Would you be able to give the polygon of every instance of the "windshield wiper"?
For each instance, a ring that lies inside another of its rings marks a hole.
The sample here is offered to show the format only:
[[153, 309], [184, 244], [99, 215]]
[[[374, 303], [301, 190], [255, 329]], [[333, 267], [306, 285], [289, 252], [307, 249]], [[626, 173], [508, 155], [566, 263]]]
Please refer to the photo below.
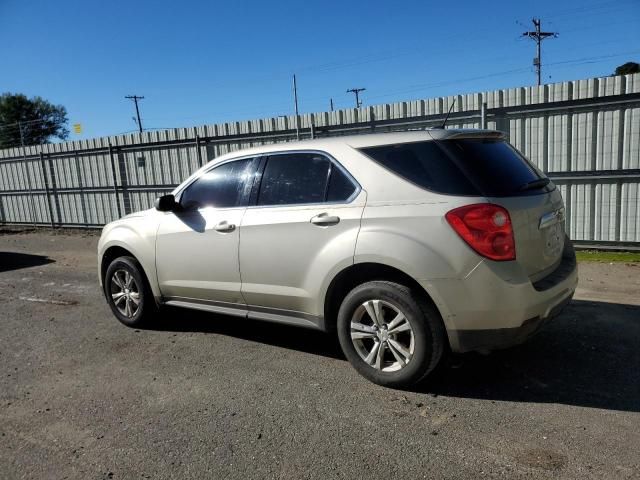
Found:
[[534, 189], [542, 188], [548, 185], [550, 182], [549, 178], [541, 178], [534, 180], [527, 183], [523, 185], [519, 188], [519, 191], [533, 190]]

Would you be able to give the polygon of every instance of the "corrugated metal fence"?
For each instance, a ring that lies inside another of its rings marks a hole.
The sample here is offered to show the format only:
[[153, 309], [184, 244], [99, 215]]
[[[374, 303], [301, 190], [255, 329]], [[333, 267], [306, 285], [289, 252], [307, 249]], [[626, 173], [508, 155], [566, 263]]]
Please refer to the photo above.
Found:
[[602, 244], [640, 244], [640, 74], [635, 74], [429, 99], [318, 113], [150, 132], [38, 146], [0, 150], [0, 224], [98, 227], [125, 214], [150, 207], [157, 196], [172, 189], [197, 168], [220, 154], [256, 145], [295, 140], [297, 126], [302, 138], [423, 128], [441, 123], [448, 108], [455, 99], [455, 105], [448, 123], [449, 127], [494, 128], [506, 132], [511, 142], [552, 178], [560, 187], [567, 206], [568, 231], [573, 239]]

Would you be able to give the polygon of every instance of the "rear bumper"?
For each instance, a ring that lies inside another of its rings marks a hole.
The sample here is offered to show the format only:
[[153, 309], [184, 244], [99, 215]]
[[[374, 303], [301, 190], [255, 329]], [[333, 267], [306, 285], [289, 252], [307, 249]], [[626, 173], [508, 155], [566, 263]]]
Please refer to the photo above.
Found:
[[571, 300], [573, 296], [573, 291], [572, 294], [553, 307], [547, 317], [543, 318], [538, 316], [527, 320], [518, 327], [512, 328], [477, 330], [459, 330], [454, 333], [457, 338], [458, 347], [456, 351], [461, 352], [493, 350], [505, 348], [523, 343], [525, 341], [539, 331], [542, 326], [560, 313]]
[[431, 294], [443, 317], [452, 351], [457, 352], [500, 349], [521, 343], [539, 330], [542, 325], [561, 312], [573, 296], [578, 280], [575, 253], [571, 244], [567, 239], [561, 262], [555, 270], [542, 280], [533, 284], [516, 262], [497, 262], [483, 261], [463, 279], [451, 279], [421, 282], [427, 291]]

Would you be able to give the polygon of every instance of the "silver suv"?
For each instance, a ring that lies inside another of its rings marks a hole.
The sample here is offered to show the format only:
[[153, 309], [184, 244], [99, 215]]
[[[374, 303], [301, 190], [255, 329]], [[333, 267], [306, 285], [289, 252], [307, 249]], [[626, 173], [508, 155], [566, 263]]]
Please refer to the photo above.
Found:
[[204, 166], [168, 195], [156, 199], [155, 209], [131, 214], [104, 227], [98, 249], [100, 281], [113, 314], [128, 327], [152, 321], [159, 306], [170, 305], [228, 314], [227, 321], [241, 321], [238, 316], [337, 332], [345, 356], [363, 376], [379, 384], [400, 387], [421, 381], [439, 364], [445, 352], [485, 351], [520, 343], [571, 300], [577, 281], [575, 253], [564, 231], [564, 205], [559, 190], [496, 131], [434, 129], [425, 131], [349, 136], [263, 146], [225, 155]]

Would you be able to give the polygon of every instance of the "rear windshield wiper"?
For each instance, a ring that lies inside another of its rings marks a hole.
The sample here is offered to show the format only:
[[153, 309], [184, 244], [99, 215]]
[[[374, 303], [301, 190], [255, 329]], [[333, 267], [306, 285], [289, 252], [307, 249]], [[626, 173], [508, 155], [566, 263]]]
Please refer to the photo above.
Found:
[[518, 190], [521, 191], [531, 190], [535, 189], [542, 188], [548, 185], [550, 182], [549, 178], [541, 178], [534, 180], [527, 183], [521, 186]]

